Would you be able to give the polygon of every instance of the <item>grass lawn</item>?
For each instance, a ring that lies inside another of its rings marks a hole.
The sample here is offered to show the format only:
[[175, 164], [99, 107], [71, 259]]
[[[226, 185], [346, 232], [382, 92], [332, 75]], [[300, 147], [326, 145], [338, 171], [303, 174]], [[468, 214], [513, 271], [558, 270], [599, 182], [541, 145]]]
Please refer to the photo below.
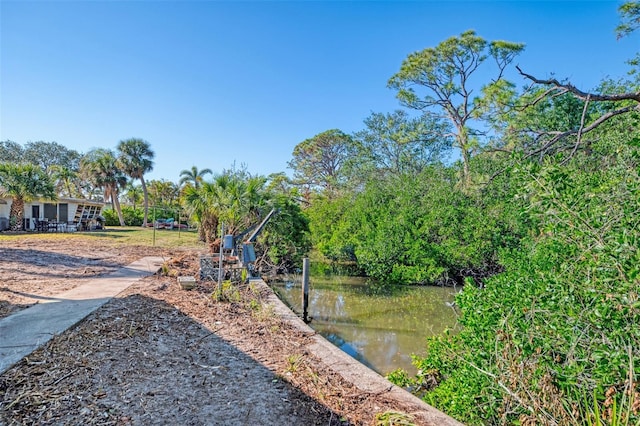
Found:
[[49, 240], [58, 238], [62, 240], [77, 239], [102, 239], [112, 244], [152, 246], [171, 248], [203, 248], [205, 244], [199, 241], [197, 231], [193, 230], [175, 229], [175, 230], [134, 227], [128, 227], [110, 226], [103, 230], [68, 233], [36, 233], [32, 232], [22, 233], [8, 233], [4, 232], [0, 233], [0, 242], [7, 240], [13, 240], [23, 238], [45, 238]]

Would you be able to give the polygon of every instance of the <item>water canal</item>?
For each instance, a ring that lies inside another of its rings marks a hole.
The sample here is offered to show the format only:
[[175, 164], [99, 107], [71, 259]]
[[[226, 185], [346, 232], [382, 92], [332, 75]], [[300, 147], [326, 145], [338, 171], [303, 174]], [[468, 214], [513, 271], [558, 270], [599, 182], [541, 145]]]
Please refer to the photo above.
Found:
[[[450, 305], [457, 290], [449, 287], [415, 286], [399, 288], [390, 295], [371, 294], [364, 278], [337, 275], [329, 276], [311, 276], [310, 283], [309, 308], [310, 326], [325, 338], [362, 363], [383, 375], [400, 367], [415, 374], [415, 368], [411, 363], [411, 354], [424, 354], [425, 338], [441, 333], [447, 328], [454, 328], [456, 324], [456, 313]], [[299, 278], [288, 281], [272, 283], [272, 287], [283, 301], [300, 315], [302, 310], [301, 282]]]

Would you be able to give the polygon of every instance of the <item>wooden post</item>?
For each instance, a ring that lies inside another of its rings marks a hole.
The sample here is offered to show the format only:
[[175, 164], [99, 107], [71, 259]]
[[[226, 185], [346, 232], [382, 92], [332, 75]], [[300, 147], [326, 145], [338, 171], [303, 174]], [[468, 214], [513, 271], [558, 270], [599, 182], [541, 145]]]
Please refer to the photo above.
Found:
[[303, 258], [303, 263], [302, 286], [303, 291], [302, 294], [303, 318], [303, 322], [307, 323], [309, 322], [308, 317], [309, 288], [309, 258]]

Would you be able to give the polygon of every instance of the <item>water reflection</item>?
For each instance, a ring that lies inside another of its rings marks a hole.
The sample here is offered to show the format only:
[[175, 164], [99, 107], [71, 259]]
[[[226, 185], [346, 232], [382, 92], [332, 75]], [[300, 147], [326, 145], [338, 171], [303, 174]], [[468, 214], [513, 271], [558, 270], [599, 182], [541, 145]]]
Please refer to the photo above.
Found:
[[[324, 337], [353, 357], [381, 374], [385, 374], [398, 368], [403, 368], [411, 372], [416, 372], [411, 363], [411, 354], [424, 354], [425, 337], [441, 333], [447, 328], [454, 328], [456, 324], [456, 315], [450, 304], [454, 300], [455, 289], [440, 287], [404, 287], [395, 291], [389, 295], [372, 295], [361, 277], [331, 276], [314, 277], [310, 279], [309, 315], [312, 319], [311, 326]], [[274, 284], [273, 288], [286, 303], [298, 314], [302, 311], [301, 285], [298, 279], [286, 282]]]

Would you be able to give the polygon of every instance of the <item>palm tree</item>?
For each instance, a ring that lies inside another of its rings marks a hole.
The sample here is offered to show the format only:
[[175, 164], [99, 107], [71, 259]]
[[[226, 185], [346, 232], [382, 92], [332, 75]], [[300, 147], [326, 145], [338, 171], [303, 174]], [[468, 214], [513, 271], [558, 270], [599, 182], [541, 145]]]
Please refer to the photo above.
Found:
[[204, 175], [209, 174], [213, 174], [212, 169], [207, 168], [200, 170], [195, 166], [191, 166], [191, 170], [183, 170], [179, 173], [181, 177], [178, 185], [182, 186], [186, 184], [192, 185], [195, 189], [199, 189], [200, 185], [204, 180]]
[[189, 215], [199, 224], [198, 228], [200, 240], [206, 242], [209, 247], [215, 241], [219, 220], [219, 213], [217, 207], [217, 186], [213, 183], [205, 182], [197, 189], [192, 185], [187, 185], [184, 192], [183, 199]]
[[117, 147], [119, 154], [119, 161], [125, 173], [134, 179], [140, 179], [142, 187], [144, 199], [144, 212], [143, 227], [147, 227], [149, 201], [147, 188], [144, 178], [144, 174], [153, 170], [153, 164], [154, 152], [152, 151], [148, 142], [142, 139], [134, 138], [120, 141]]
[[218, 187], [218, 200], [220, 207], [220, 220], [224, 222], [228, 233], [234, 234], [254, 224], [261, 215], [265, 202], [265, 190], [266, 178], [259, 176], [255, 177], [233, 174], [225, 174], [215, 178], [214, 181]]
[[10, 229], [15, 231], [24, 229], [24, 208], [25, 202], [29, 202], [36, 198], [44, 198], [55, 200], [56, 196], [54, 185], [48, 175], [38, 166], [30, 164], [0, 163], [0, 195], [4, 196], [8, 196], [12, 198], [12, 203], [10, 209]]
[[95, 185], [103, 189], [105, 201], [110, 200], [114, 209], [118, 216], [121, 227], [125, 225], [124, 219], [119, 201], [119, 191], [126, 186], [127, 178], [123, 170], [120, 169], [119, 164], [113, 151], [105, 149], [95, 149], [86, 154], [81, 161], [82, 168]]
[[159, 207], [173, 209], [179, 206], [177, 200], [179, 193], [178, 187], [175, 183], [163, 179], [150, 181], [148, 185], [149, 197], [151, 204]]
[[199, 229], [201, 239], [210, 245], [216, 239], [219, 223], [224, 222], [226, 233], [235, 234], [255, 223], [260, 216], [265, 207], [267, 196], [265, 189], [266, 178], [260, 177], [249, 177], [236, 174], [226, 173], [214, 177], [213, 182], [203, 182], [198, 189], [190, 185], [185, 188], [184, 199], [185, 204], [193, 219], [201, 225]]
[[50, 167], [51, 172], [51, 176], [55, 181], [55, 185], [60, 194], [65, 194], [71, 198], [79, 192], [77, 188], [78, 173], [67, 166], [59, 165], [54, 165]]
[[133, 182], [128, 182], [125, 189], [125, 196], [127, 201], [132, 204], [134, 210], [136, 210], [136, 205], [143, 195], [141, 186], [134, 185]]

